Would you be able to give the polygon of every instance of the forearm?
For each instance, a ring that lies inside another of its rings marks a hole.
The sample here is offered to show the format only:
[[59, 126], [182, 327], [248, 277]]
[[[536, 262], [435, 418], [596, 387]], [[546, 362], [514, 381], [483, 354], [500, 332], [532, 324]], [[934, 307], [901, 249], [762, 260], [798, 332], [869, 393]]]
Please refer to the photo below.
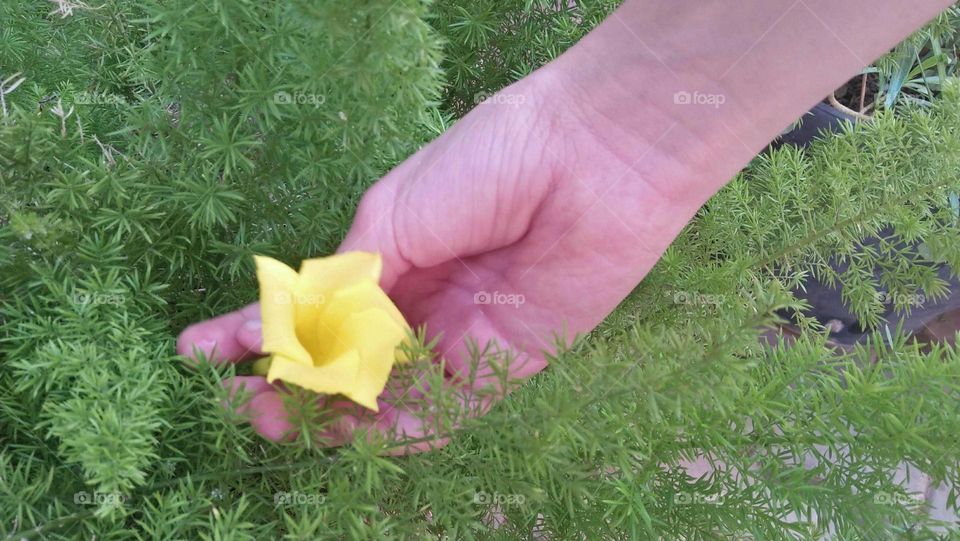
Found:
[[[573, 98], [571, 108], [614, 153], [668, 192], [695, 194], [689, 201], [697, 208], [779, 133], [824, 96], [952, 3], [947, 0], [744, 0], [629, 0], [581, 42], [545, 68], [545, 75], [554, 79]], [[688, 94], [710, 103], [680, 104]]]

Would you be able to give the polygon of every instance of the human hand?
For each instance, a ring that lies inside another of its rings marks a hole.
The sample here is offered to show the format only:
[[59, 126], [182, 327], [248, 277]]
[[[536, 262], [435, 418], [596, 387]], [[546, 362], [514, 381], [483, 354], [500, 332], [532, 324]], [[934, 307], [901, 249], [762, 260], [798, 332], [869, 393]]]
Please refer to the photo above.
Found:
[[[390, 172], [364, 195], [352, 226], [338, 251], [362, 250], [382, 253], [384, 268], [381, 283], [411, 324], [438, 336], [437, 353], [444, 358], [453, 384], [461, 384], [472, 360], [464, 345], [469, 338], [482, 345], [493, 342], [516, 353], [509, 376], [520, 380], [542, 370], [560, 332], [566, 339], [595, 327], [641, 279], [692, 212], [678, 220], [677, 208], [699, 205], [638, 176], [637, 166], [668, 170], [676, 165], [657, 152], [653, 141], [636, 140], [637, 147], [648, 147], [641, 160], [628, 163], [592, 133], [588, 111], [569, 106], [576, 103], [550, 71], [544, 70], [499, 93], [513, 98], [482, 103], [443, 135]], [[260, 355], [259, 306], [255, 305], [188, 327], [178, 339], [178, 353], [191, 357], [196, 349], [219, 360], [241, 361]], [[374, 427], [393, 436], [422, 440], [426, 434], [421, 413], [403, 406], [398, 397], [384, 398], [380, 414], [358, 413], [339, 404], [344, 418], [324, 435], [334, 445], [347, 440], [355, 429]], [[274, 441], [290, 433], [291, 426], [278, 390], [259, 376], [232, 379], [231, 390], [243, 386], [254, 395], [246, 409], [255, 430]], [[498, 386], [498, 378], [481, 369], [473, 386]], [[430, 447], [422, 443], [411, 451]]]

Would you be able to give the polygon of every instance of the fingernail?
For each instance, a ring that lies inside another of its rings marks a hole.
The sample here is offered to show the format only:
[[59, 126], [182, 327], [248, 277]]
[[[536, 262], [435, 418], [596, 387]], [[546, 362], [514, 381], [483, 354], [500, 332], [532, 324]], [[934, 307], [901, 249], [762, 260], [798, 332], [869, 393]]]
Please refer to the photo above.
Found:
[[262, 324], [261, 319], [257, 318], [248, 320], [242, 324], [236, 333], [235, 336], [240, 345], [250, 351], [258, 351], [262, 343]]

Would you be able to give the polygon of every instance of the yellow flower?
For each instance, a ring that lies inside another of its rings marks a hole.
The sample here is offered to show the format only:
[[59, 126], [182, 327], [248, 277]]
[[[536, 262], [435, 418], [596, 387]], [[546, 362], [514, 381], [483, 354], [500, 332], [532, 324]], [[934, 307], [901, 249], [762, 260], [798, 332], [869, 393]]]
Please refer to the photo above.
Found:
[[397, 308], [378, 284], [383, 264], [378, 253], [350, 252], [328, 257], [302, 261], [299, 273], [282, 263], [269, 257], [255, 256], [257, 278], [259, 282], [262, 323], [263, 351], [271, 355], [267, 377], [269, 382], [280, 380], [320, 393], [341, 394], [372, 411], [378, 411], [377, 398], [383, 390], [398, 354], [397, 348], [407, 337], [409, 326]]

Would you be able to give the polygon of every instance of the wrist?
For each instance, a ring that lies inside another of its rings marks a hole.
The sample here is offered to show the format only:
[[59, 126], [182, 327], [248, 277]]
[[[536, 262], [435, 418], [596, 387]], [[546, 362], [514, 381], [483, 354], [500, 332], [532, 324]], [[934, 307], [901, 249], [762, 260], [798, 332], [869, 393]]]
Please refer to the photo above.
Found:
[[777, 134], [782, 127], [765, 129], [773, 134], [768, 138], [755, 132], [747, 136], [737, 133], [749, 112], [741, 97], [730, 91], [727, 84], [680, 57], [665, 58], [644, 52], [629, 55], [619, 64], [598, 60], [603, 50], [623, 49], [623, 44], [610, 43], [624, 38], [616, 35], [612, 40], [600, 30], [536, 73], [564, 99], [552, 100], [553, 111], [548, 116], [559, 118], [581, 138], [584, 148], [604, 148], [619, 162], [669, 198], [694, 205], [691, 213], [730, 179]]
[[[900, 0], [879, 0], [863, 10], [864, 1], [838, 5], [822, 0], [812, 0], [799, 4], [777, 0], [752, 0], [734, 4], [696, 0], [629, 0], [572, 48], [537, 73], [567, 98], [554, 101], [556, 117], [576, 118], [575, 123], [624, 163], [659, 161], [647, 181], [661, 184], [662, 189], [694, 194], [705, 201], [793, 121], [844, 80], [946, 6], [945, 0], [925, 0], [914, 5]], [[826, 14], [836, 15], [831, 20], [860, 21], [847, 27], [842, 39], [823, 21]]]

